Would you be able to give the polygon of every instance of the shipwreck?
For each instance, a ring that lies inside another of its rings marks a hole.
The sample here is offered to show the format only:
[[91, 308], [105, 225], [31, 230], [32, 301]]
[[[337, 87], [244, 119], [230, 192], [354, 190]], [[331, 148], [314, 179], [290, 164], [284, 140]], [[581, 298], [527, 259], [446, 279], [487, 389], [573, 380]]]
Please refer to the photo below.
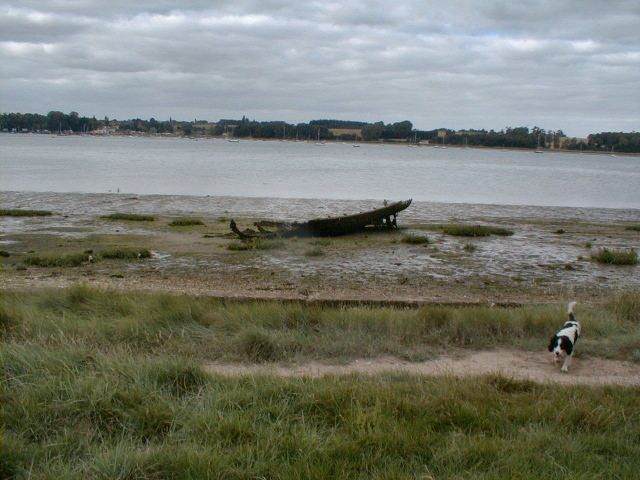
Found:
[[339, 236], [364, 231], [368, 229], [392, 229], [397, 228], [397, 214], [410, 206], [412, 199], [387, 204], [380, 208], [355, 214], [333, 217], [311, 219], [306, 222], [286, 222], [262, 221], [253, 223], [257, 230], [251, 229], [240, 230], [233, 219], [230, 223], [230, 228], [241, 240], [248, 240], [258, 238], [270, 238], [300, 236]]

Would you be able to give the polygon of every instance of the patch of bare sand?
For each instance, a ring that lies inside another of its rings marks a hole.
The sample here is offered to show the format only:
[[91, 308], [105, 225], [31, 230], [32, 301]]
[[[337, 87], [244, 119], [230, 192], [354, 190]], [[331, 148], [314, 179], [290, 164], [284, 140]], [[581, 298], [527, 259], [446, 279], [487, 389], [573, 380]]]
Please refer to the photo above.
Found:
[[541, 383], [554, 383], [566, 385], [609, 385], [640, 386], [640, 366], [631, 363], [597, 358], [574, 358], [569, 373], [560, 373], [560, 365], [554, 365], [547, 352], [523, 352], [504, 350], [474, 352], [458, 357], [443, 357], [423, 362], [408, 362], [392, 357], [384, 357], [356, 360], [348, 364], [340, 365], [328, 365], [315, 362], [293, 365], [261, 364], [228, 364], [212, 363], [205, 365], [206, 371], [227, 376], [268, 375], [283, 377], [307, 377], [316, 378], [328, 375], [339, 375], [358, 374], [371, 375], [390, 372], [429, 376], [446, 375], [457, 377], [462, 377], [496, 373], [519, 380], [529, 380]]

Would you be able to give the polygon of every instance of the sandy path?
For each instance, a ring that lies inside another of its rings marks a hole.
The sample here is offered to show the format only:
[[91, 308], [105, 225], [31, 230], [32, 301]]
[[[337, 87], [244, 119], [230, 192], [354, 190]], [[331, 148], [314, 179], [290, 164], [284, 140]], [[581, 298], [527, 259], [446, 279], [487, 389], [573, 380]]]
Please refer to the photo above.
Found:
[[554, 366], [549, 354], [545, 352], [518, 352], [505, 350], [475, 352], [459, 357], [445, 357], [418, 363], [407, 362], [393, 357], [382, 357], [374, 359], [358, 360], [342, 365], [327, 365], [314, 362], [287, 366], [268, 364], [206, 364], [206, 370], [213, 373], [231, 376], [252, 375], [272, 375], [284, 377], [321, 377], [327, 375], [366, 374], [370, 375], [385, 372], [398, 372], [430, 376], [437, 375], [470, 376], [497, 372], [516, 379], [529, 380], [541, 383], [556, 383], [568, 385], [613, 385], [640, 386], [640, 366], [632, 363], [594, 358], [575, 358], [568, 373], [561, 373], [558, 366]]

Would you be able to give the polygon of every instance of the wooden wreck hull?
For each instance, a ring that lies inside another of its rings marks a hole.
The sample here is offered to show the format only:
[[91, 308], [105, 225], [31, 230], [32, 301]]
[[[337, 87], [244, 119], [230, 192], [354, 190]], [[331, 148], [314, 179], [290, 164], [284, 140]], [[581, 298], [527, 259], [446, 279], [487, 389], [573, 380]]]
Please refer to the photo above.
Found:
[[319, 236], [331, 236], [344, 235], [364, 230], [367, 227], [385, 227], [392, 228], [395, 224], [395, 217], [397, 213], [409, 207], [413, 199], [396, 202], [387, 205], [381, 208], [365, 212], [339, 217], [334, 217], [314, 219], [299, 225], [305, 230], [308, 235]]

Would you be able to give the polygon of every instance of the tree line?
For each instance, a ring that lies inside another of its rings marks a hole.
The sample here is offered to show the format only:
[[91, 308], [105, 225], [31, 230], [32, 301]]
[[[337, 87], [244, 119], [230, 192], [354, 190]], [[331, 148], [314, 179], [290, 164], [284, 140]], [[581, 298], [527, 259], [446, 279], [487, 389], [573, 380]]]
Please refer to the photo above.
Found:
[[[547, 130], [537, 127], [506, 127], [500, 131], [488, 130], [457, 130], [446, 129], [422, 130], [415, 129], [409, 120], [387, 124], [381, 121], [373, 123], [328, 119], [313, 120], [308, 123], [289, 123], [282, 121], [264, 121], [250, 120], [244, 116], [240, 119], [221, 119], [214, 124], [201, 120], [186, 121], [145, 119], [112, 120], [81, 116], [76, 112], [65, 113], [58, 111], [52, 111], [45, 115], [28, 113], [0, 113], [0, 131], [19, 132], [81, 133], [91, 132], [104, 127], [111, 127], [122, 133], [228, 136], [238, 138], [246, 138], [316, 140], [371, 141], [402, 141], [410, 143], [426, 143], [481, 147], [524, 148], [544, 148], [627, 153], [640, 153], [640, 132], [604, 132], [591, 134], [585, 139], [567, 138], [561, 130]], [[337, 134], [332, 129], [342, 129]]]

